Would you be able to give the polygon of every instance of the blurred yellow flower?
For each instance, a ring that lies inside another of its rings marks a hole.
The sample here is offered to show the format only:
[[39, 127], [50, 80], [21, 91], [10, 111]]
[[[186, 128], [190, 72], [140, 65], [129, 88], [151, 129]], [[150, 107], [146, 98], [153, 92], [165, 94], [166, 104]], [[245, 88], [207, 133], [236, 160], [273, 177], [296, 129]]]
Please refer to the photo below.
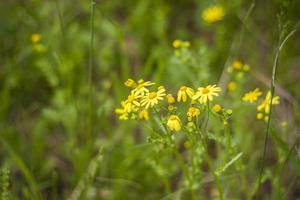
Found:
[[241, 70], [242, 68], [242, 64], [239, 60], [235, 60], [232, 65], [233, 68], [237, 70]]
[[180, 48], [181, 44], [181, 40], [176, 39], [176, 41], [175, 39], [172, 43], [173, 48], [177, 48], [175, 49]]
[[175, 103], [175, 100], [173, 96], [171, 95], [173, 94], [168, 94], [167, 96], [167, 100], [168, 104], [171, 104]]
[[228, 83], [227, 87], [229, 91], [234, 91], [237, 87], [237, 86], [236, 82], [232, 81]]
[[213, 100], [213, 96], [219, 96], [218, 92], [222, 91], [221, 90], [221, 88], [216, 86], [217, 85], [209, 85], [205, 87], [199, 87], [197, 92], [196, 93], [193, 97], [193, 100], [199, 100], [200, 104], [205, 104], [208, 102], [206, 101], [211, 101]]
[[159, 100], [163, 100], [163, 96], [166, 96], [165, 89], [163, 86], [161, 86], [159, 87], [157, 92], [149, 92], [145, 94], [146, 95], [142, 97], [141, 104], [143, 106], [147, 109], [150, 107], [148, 106], [152, 107], [160, 102], [159, 101]]
[[249, 65], [245, 64], [243, 67], [243, 70], [246, 72], [250, 71], [250, 69], [251, 69]]
[[149, 120], [149, 114], [147, 110], [145, 109], [139, 112], [139, 118], [143, 120]]
[[41, 35], [37, 33], [35, 33], [31, 35], [31, 40], [33, 44], [34, 42], [34, 44], [39, 42], [41, 39]]
[[256, 90], [250, 91], [243, 96], [242, 100], [246, 102], [254, 102], [258, 100], [258, 97], [262, 95], [262, 93], [259, 89], [259, 88], [254, 89]]
[[194, 107], [190, 107], [188, 110], [187, 114], [189, 122], [190, 121], [192, 120], [192, 118], [197, 117], [200, 115], [200, 110], [198, 108]]
[[136, 86], [136, 84], [134, 80], [130, 79], [129, 79], [124, 83], [125, 85], [126, 86], [130, 88], [135, 88]]
[[[260, 111], [264, 110], [266, 112], [264, 113], [269, 113], [270, 111], [271, 96], [271, 92], [269, 91], [268, 91], [266, 96], [262, 103], [257, 107], [257, 110]], [[278, 96], [274, 96], [272, 100], [272, 105], [278, 105], [280, 102], [280, 97]]]
[[168, 128], [172, 131], [180, 131], [181, 129], [181, 122], [178, 116], [176, 115], [171, 115], [168, 119], [167, 124]]
[[223, 7], [219, 6], [213, 6], [206, 8], [202, 13], [202, 18], [205, 22], [209, 23], [213, 23], [219, 21], [223, 19], [225, 14], [224, 11]]
[[259, 120], [263, 119], [264, 116], [263, 113], [257, 113], [256, 118]]
[[217, 104], [215, 104], [213, 108], [213, 109], [216, 113], [220, 112], [222, 108], [221, 105]]
[[152, 85], [156, 83], [152, 83], [151, 81], [146, 81], [146, 82], [142, 79], [141, 78], [138, 82], [137, 87], [133, 90], [131, 91], [133, 92], [137, 95], [142, 95], [142, 96], [147, 92], [149, 92], [149, 89], [147, 87]]
[[180, 88], [177, 94], [177, 100], [179, 103], [182, 99], [183, 102], [186, 102], [187, 101], [187, 97], [188, 95], [191, 99], [192, 98], [194, 94], [194, 90], [192, 88], [184, 86], [180, 87]]

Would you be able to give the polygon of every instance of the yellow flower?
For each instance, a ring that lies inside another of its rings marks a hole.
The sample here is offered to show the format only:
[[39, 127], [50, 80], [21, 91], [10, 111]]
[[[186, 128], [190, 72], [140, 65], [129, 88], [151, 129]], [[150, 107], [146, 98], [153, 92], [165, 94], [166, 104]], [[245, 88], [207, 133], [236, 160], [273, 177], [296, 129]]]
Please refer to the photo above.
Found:
[[242, 64], [239, 60], [235, 60], [232, 65], [233, 68], [237, 70], [241, 70], [242, 68]]
[[125, 101], [121, 101], [121, 104], [122, 108], [117, 108], [115, 109], [115, 113], [120, 115], [119, 118], [121, 120], [128, 120], [128, 114], [129, 114], [125, 108]]
[[136, 100], [141, 97], [139, 95], [138, 97], [135, 93], [131, 93], [127, 98], [124, 103], [124, 107], [126, 111], [130, 113], [130, 112], [134, 111], [136, 106], [139, 107], [140, 105], [140, 103]]
[[249, 69], [251, 69], [249, 65], [244, 65], [243, 68], [244, 71], [247, 72], [251, 70]]
[[257, 113], [256, 118], [259, 120], [263, 119], [264, 115], [261, 113]]
[[254, 89], [256, 90], [250, 91], [243, 96], [242, 100], [248, 102], [254, 102], [258, 100], [258, 97], [262, 95], [262, 93], [259, 89], [259, 88]]
[[167, 95], [166, 94], [165, 91], [166, 91], [164, 87], [162, 86], [159, 87], [157, 92], [150, 92], [146, 93], [143, 97], [141, 101], [141, 105], [145, 107], [147, 109], [150, 107], [148, 106], [152, 107], [160, 102], [159, 101], [159, 100], [163, 100], [163, 96]]
[[237, 87], [237, 86], [236, 82], [232, 81], [228, 83], [227, 87], [229, 91], [234, 91]]
[[[266, 96], [262, 103], [257, 107], [257, 110], [260, 111], [264, 110], [266, 112], [264, 113], [269, 113], [270, 109], [271, 97], [271, 93], [272, 92], [268, 91]], [[278, 96], [274, 96], [272, 100], [272, 105], [278, 105], [280, 102], [280, 97]]]
[[198, 90], [194, 96], [193, 95], [193, 100], [200, 100], [198, 101], [202, 104], [206, 104], [208, 102], [206, 101], [211, 101], [213, 100], [213, 96], [219, 96], [218, 92], [222, 91], [221, 90], [221, 88], [216, 86], [217, 85], [209, 85], [205, 87], [199, 87]]
[[213, 109], [216, 113], [220, 112], [222, 108], [221, 105], [217, 104], [215, 104], [213, 108]]
[[35, 33], [31, 35], [31, 40], [33, 44], [34, 42], [34, 44], [39, 42], [41, 39], [41, 35], [37, 33]]
[[171, 115], [168, 120], [167, 123], [168, 128], [172, 131], [180, 131], [181, 129], [181, 122], [178, 116], [176, 115]]
[[180, 88], [177, 94], [177, 101], [180, 102], [182, 98], [183, 103], [184, 102], [188, 101], [187, 100], [187, 96], [189, 96], [191, 98], [192, 98], [194, 94], [194, 90], [191, 88], [184, 86], [180, 87]]
[[139, 118], [143, 120], [148, 120], [149, 118], [149, 114], [147, 110], [145, 109], [139, 112]]
[[173, 94], [168, 94], [167, 96], [167, 100], [168, 104], [171, 104], [175, 103], [175, 100], [173, 96], [171, 95]]
[[187, 114], [189, 122], [190, 121], [191, 121], [193, 117], [198, 117], [200, 114], [200, 110], [198, 108], [194, 107], [190, 107], [188, 110]]
[[222, 20], [225, 14], [224, 11], [223, 7], [219, 6], [213, 6], [206, 8], [202, 13], [202, 18], [205, 22], [210, 23], [212, 23]]
[[133, 92], [137, 95], [141, 95], [143, 96], [144, 94], [149, 92], [149, 89], [147, 87], [152, 85], [156, 83], [149, 82], [151, 81], [146, 81], [146, 82], [142, 79], [141, 78], [138, 82], [137, 87], [131, 91]]
[[181, 44], [181, 40], [175, 39], [177, 40], [174, 40], [172, 44], [173, 48], [177, 48], [175, 49], [180, 48]]
[[136, 84], [134, 80], [130, 79], [129, 79], [124, 83], [125, 85], [126, 86], [130, 88], [135, 88], [136, 86]]

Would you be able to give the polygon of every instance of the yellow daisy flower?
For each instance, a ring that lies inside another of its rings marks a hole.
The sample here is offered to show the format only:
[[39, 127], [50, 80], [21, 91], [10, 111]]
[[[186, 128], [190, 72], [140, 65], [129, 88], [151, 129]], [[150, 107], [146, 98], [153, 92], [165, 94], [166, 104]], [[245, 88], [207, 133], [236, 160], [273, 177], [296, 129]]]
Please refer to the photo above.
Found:
[[195, 117], [198, 117], [200, 114], [200, 110], [198, 108], [194, 107], [190, 107], [188, 110], [187, 114], [189, 122], [190, 121]]
[[171, 115], [168, 119], [167, 124], [168, 128], [172, 131], [180, 131], [181, 129], [181, 123], [180, 118], [176, 115]]
[[137, 84], [136, 88], [132, 90], [136, 95], [141, 95], [143, 96], [144, 94], [149, 92], [149, 89], [147, 87], [152, 85], [156, 83], [152, 83], [151, 81], [146, 81], [146, 82], [142, 79], [140, 79]]
[[149, 118], [149, 114], [147, 110], [145, 109], [139, 112], [139, 118], [143, 120], [148, 120]]
[[[270, 111], [271, 96], [271, 92], [269, 91], [268, 91], [266, 96], [262, 103], [259, 106], [258, 104], [257, 110], [260, 111], [264, 110], [266, 112], [264, 113], [269, 113]], [[278, 96], [274, 96], [272, 100], [272, 105], [278, 105], [280, 102], [280, 97]]]
[[126, 111], [130, 113], [131, 112], [134, 110], [135, 106], [139, 107], [140, 105], [140, 103], [136, 100], [141, 97], [135, 94], [136, 93], [131, 93], [127, 98], [124, 103], [124, 108], [125, 106]]
[[159, 100], [163, 100], [163, 96], [166, 96], [166, 91], [164, 87], [162, 86], [159, 87], [157, 92], [149, 92], [144, 95], [141, 101], [141, 105], [145, 107], [147, 110], [150, 107], [152, 107], [160, 102], [159, 101]]
[[184, 86], [180, 87], [180, 88], [177, 94], [177, 100], [179, 103], [182, 99], [183, 102], [186, 102], [187, 101], [187, 97], [188, 95], [191, 99], [192, 98], [194, 94], [194, 90], [192, 88]]
[[209, 23], [213, 23], [219, 21], [223, 19], [225, 14], [224, 11], [223, 7], [219, 6], [213, 6], [206, 8], [202, 13], [202, 18], [205, 22]]
[[200, 104], [205, 104], [208, 102], [206, 101], [211, 101], [213, 100], [213, 96], [219, 96], [218, 92], [222, 91], [221, 90], [221, 88], [216, 86], [217, 85], [209, 85], [205, 87], [199, 87], [197, 92], [196, 93], [193, 97], [193, 100], [199, 100]]
[[243, 96], [242, 100], [246, 102], [254, 102], [258, 100], [258, 97], [262, 95], [262, 93], [259, 88], [254, 89], [256, 90], [250, 91]]

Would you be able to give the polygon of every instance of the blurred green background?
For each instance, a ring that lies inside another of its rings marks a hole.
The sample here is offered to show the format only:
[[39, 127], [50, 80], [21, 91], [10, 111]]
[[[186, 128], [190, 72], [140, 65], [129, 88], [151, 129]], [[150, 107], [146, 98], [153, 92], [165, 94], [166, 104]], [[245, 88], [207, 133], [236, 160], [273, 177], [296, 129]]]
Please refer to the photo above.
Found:
[[[120, 100], [126, 98], [127, 90], [123, 84], [128, 78], [151, 80], [166, 86], [169, 91], [176, 92], [180, 85], [185, 84], [192, 86], [220, 83], [222, 88], [226, 88], [225, 82], [219, 82], [222, 72], [233, 60], [238, 59], [251, 66], [251, 71], [235, 95], [224, 94], [224, 104], [232, 108], [238, 117], [232, 121], [232, 128], [237, 134], [236, 143], [244, 154], [243, 159], [248, 179], [249, 190], [253, 190], [254, 178], [258, 175], [264, 140], [265, 124], [255, 119], [255, 108], [245, 108], [240, 103], [236, 103], [243, 93], [255, 87], [269, 88], [273, 62], [280, 37], [294, 28], [300, 18], [300, 0], [275, 0], [255, 1], [237, 0], [225, 1], [195, 0], [95, 0], [93, 5], [88, 0], [54, 0], [50, 1], [36, 0], [9, 0], [0, 2], [0, 167], [5, 178], [5, 169], [9, 170], [9, 185], [7, 193], [9, 199], [84, 199], [160, 199], [166, 196], [160, 174], [166, 171], [172, 183], [172, 192], [180, 190], [180, 185], [176, 179], [176, 165], [165, 165], [170, 168], [161, 168], [153, 162], [157, 156], [155, 150], [147, 145], [147, 131], [133, 122], [121, 122], [116, 119], [114, 109], [119, 106]], [[300, 113], [300, 34], [298, 30], [288, 41], [281, 54], [276, 78], [278, 85], [276, 91], [281, 97], [281, 104], [274, 113], [273, 131], [267, 156], [268, 169], [265, 176], [267, 180], [263, 186], [264, 199], [277, 199], [274, 191], [282, 191], [285, 195], [283, 199], [293, 199], [300, 198], [300, 184], [298, 179], [300, 174], [299, 149], [294, 151], [284, 170], [284, 175], [273, 177], [276, 172], [276, 163], [284, 159], [294, 142], [298, 140]], [[206, 7], [216, 4], [223, 6], [226, 15], [223, 20], [213, 24], [204, 23], [200, 15]], [[191, 45], [186, 56], [192, 58], [190, 62], [176, 58], [171, 42], [176, 39], [190, 41]], [[223, 184], [234, 190], [240, 185], [237, 177], [225, 178]], [[213, 199], [209, 191], [204, 189], [199, 191], [199, 199]], [[228, 192], [229, 199], [244, 199], [243, 195], [237, 192], [232, 195]], [[32, 34], [40, 34], [41, 38], [37, 44], [31, 41]], [[183, 194], [165, 199], [190, 199]], [[281, 122], [286, 122], [288, 126], [280, 127]], [[4, 199], [6, 189], [2, 189]], [[80, 191], [77, 197], [74, 191]]]

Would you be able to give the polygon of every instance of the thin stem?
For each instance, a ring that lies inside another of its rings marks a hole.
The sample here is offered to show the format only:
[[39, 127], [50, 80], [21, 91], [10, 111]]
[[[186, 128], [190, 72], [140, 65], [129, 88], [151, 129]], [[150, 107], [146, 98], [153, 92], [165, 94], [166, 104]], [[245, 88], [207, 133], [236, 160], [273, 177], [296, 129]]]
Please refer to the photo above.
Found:
[[260, 171], [258, 182], [257, 197], [261, 186], [261, 182], [262, 176], [265, 166], [265, 159], [267, 147], [267, 143], [269, 136], [269, 132], [271, 120], [272, 106], [273, 99], [275, 90], [275, 81], [277, 69], [279, 58], [280, 53], [287, 40], [297, 31], [294, 29], [287, 35], [283, 41], [279, 46], [277, 50], [273, 65], [272, 73], [271, 88], [271, 97], [269, 105], [270, 106], [270, 110], [268, 114], [268, 118], [266, 131], [265, 135], [264, 146], [263, 154], [262, 165]]
[[89, 122], [88, 131], [91, 136], [93, 133], [93, 88], [92, 81], [93, 63], [93, 58], [94, 50], [93, 46], [94, 40], [94, 10], [95, 2], [92, 0], [90, 2], [90, 35], [90, 40], [89, 57], [89, 61], [88, 78], [89, 96]]

